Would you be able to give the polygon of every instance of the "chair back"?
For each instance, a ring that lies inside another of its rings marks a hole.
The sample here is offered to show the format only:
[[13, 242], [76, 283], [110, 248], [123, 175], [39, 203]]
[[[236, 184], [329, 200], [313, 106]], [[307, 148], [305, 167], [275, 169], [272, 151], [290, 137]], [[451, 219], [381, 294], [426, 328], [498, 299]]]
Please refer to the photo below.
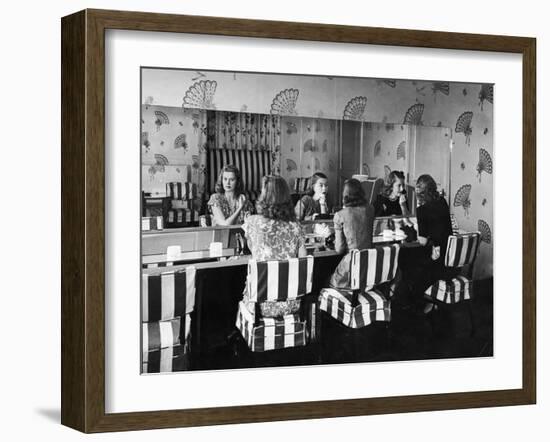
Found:
[[396, 275], [398, 264], [398, 256], [400, 248], [399, 243], [386, 246], [379, 246], [368, 249], [358, 250], [357, 249], [350, 251], [351, 255], [351, 261], [350, 272], [351, 278], [350, 288], [353, 290], [360, 290], [369, 289], [375, 286], [392, 280]]
[[301, 258], [293, 258], [286, 260], [258, 261], [254, 260], [250, 260], [248, 264], [247, 287], [249, 299], [254, 302], [277, 301], [282, 301], [290, 299], [295, 299], [311, 292], [312, 288], [313, 260], [313, 255]]
[[479, 247], [480, 239], [480, 232], [471, 232], [473, 233], [460, 234], [456, 234], [449, 236], [445, 258], [445, 267], [461, 267], [472, 264], [474, 261]]
[[297, 193], [301, 194], [307, 191], [308, 190], [311, 177], [296, 177], [294, 181], [294, 192]]
[[142, 322], [164, 321], [183, 317], [187, 314], [193, 312], [195, 301], [195, 279], [196, 271], [194, 266], [188, 266], [184, 270], [163, 272], [142, 275]]
[[166, 185], [166, 193], [167, 197], [171, 200], [193, 200], [196, 196], [196, 190], [194, 184], [190, 182], [167, 182]]

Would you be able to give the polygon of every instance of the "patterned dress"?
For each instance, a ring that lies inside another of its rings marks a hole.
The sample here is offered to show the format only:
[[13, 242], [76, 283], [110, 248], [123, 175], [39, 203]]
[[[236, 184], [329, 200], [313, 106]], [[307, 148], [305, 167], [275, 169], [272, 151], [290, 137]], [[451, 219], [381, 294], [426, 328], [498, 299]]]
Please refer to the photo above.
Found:
[[[305, 238], [299, 223], [268, 219], [260, 215], [253, 215], [248, 217], [242, 227], [244, 231], [253, 258], [260, 261], [271, 260], [284, 260], [298, 256], [298, 251], [305, 243]], [[289, 300], [277, 302], [268, 301], [260, 304], [263, 317], [278, 317], [298, 312], [300, 304], [300, 300]], [[249, 301], [245, 288], [244, 299], [248, 309], [254, 313], [254, 303]]]
[[[231, 204], [224, 194], [215, 193], [211, 195], [211, 196], [207, 204], [212, 214], [212, 207], [216, 207], [220, 208], [223, 214], [226, 219], [233, 214], [236, 210], [237, 204], [237, 200], [234, 200], [233, 204]], [[246, 200], [241, 211], [234, 224], [241, 224], [244, 222], [245, 214], [252, 212], [253, 207], [250, 202]], [[212, 225], [216, 225], [215, 218], [212, 216]]]

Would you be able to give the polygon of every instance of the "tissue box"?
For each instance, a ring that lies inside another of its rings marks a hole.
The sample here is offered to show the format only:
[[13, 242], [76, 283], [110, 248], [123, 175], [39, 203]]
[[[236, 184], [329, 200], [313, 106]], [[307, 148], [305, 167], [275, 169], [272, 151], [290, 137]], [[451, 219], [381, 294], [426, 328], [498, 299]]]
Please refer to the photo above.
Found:
[[298, 315], [288, 315], [281, 318], [259, 318], [255, 326], [254, 315], [245, 307], [243, 300], [239, 304], [236, 325], [249, 347], [254, 352], [260, 352], [285, 348], [303, 346], [307, 344], [307, 326], [306, 321], [301, 321]]

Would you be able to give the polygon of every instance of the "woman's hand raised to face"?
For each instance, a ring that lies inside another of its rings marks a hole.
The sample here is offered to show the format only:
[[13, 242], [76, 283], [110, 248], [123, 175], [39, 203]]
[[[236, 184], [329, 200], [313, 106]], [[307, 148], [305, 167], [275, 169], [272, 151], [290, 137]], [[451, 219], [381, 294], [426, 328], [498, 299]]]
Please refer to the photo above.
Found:
[[405, 193], [401, 193], [399, 199], [399, 204], [402, 205], [406, 204], [407, 200], [407, 197]]

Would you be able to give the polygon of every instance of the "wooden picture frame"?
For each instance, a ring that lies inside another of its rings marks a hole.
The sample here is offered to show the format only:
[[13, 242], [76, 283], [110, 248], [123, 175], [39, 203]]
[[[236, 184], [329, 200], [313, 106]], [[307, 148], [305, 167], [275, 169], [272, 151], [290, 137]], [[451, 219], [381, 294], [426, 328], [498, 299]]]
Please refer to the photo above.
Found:
[[[536, 166], [536, 40], [532, 38], [302, 23], [99, 10], [84, 10], [62, 19], [62, 338], [62, 424], [86, 432], [96, 432], [316, 418], [528, 404], [536, 403]], [[291, 403], [109, 414], [105, 412], [105, 166], [105, 29], [114, 29], [316, 41], [514, 53], [522, 55], [523, 75], [523, 357], [523, 386], [519, 389]]]

